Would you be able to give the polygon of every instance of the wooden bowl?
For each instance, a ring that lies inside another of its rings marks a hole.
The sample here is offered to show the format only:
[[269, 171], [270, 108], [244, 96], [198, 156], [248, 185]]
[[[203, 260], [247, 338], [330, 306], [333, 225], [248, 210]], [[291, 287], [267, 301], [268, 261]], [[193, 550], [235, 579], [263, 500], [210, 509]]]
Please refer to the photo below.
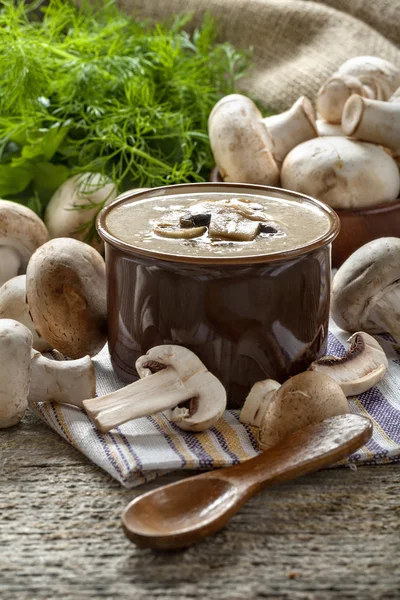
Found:
[[[338, 268], [354, 251], [368, 242], [381, 237], [400, 237], [400, 198], [394, 202], [364, 209], [354, 210], [335, 210], [340, 219], [341, 227], [340, 233], [333, 243], [332, 252], [332, 264], [334, 268]], [[210, 171], [210, 181], [215, 182], [223, 181], [216, 166]]]

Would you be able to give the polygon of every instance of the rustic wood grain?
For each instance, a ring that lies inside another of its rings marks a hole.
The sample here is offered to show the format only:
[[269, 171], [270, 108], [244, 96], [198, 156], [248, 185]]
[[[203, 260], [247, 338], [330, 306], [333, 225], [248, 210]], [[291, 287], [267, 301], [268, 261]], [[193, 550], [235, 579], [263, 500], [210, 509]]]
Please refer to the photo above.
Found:
[[398, 599], [400, 595], [399, 553], [400, 549], [400, 465], [327, 470], [264, 492], [250, 501], [221, 533], [188, 550], [168, 554], [138, 549], [126, 540], [120, 526], [120, 515], [127, 502], [143, 491], [178, 478], [170, 476], [136, 490], [126, 490], [77, 452], [32, 415], [28, 415], [20, 426], [0, 432], [0, 600], [70, 600], [116, 598], [120, 600], [176, 599], [247, 600], [262, 598], [273, 600], [357, 600]]

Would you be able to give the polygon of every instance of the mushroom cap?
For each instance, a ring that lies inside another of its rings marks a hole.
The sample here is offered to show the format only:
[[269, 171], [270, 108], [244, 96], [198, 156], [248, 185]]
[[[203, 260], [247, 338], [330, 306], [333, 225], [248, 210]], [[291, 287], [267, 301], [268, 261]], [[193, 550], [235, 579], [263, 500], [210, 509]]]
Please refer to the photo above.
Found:
[[56, 238], [43, 245], [34, 253], [27, 267], [27, 296], [30, 313], [37, 330], [52, 346], [70, 358], [80, 358], [87, 355], [93, 356], [101, 350], [107, 340], [106, 313], [106, 281], [104, 260], [97, 251], [85, 243], [69, 238]]
[[337, 75], [328, 79], [319, 90], [316, 100], [317, 111], [330, 123], [335, 124], [340, 124], [341, 120], [342, 112], [344, 106], [349, 97], [353, 94], [363, 94], [363, 88], [361, 82], [354, 77], [345, 75]]
[[49, 351], [51, 347], [46, 340], [41, 337], [36, 331], [33, 322], [29, 313], [29, 308], [26, 299], [26, 275], [20, 275], [9, 280], [0, 287], [0, 319], [6, 318], [15, 320], [26, 326], [31, 332], [33, 336], [33, 348], [40, 352]]
[[[79, 229], [94, 219], [101, 208], [101, 203], [109, 204], [117, 197], [117, 189], [114, 183], [100, 173], [87, 172], [75, 175], [68, 179], [56, 190], [47, 206], [44, 217], [44, 221], [48, 229], [51, 238], [62, 237], [70, 237], [83, 241], [87, 232]], [[86, 207], [81, 209], [76, 209], [80, 206]]]
[[282, 187], [314, 197], [325, 202], [334, 208], [347, 209], [373, 206], [394, 201], [398, 195], [400, 187], [400, 174], [396, 163], [383, 148], [369, 143], [361, 142], [338, 136], [331, 137], [327, 136], [309, 140], [294, 148], [287, 156], [282, 166], [281, 177]]
[[31, 369], [31, 359], [32, 333], [23, 324], [11, 319], [0, 319], [0, 378], [1, 382], [0, 389], [0, 429], [13, 426], [19, 422], [23, 416], [28, 404], [28, 397]]
[[349, 412], [347, 399], [339, 385], [330, 377], [322, 373], [308, 371], [295, 376], [284, 383], [276, 392], [268, 405], [260, 428], [258, 441], [261, 449], [266, 450], [275, 445], [285, 437], [307, 425], [320, 422], [327, 418]]
[[37, 248], [44, 244], [48, 239], [48, 232], [44, 223], [32, 210], [22, 205], [12, 201], [0, 200], [0, 245], [4, 245], [9, 246], [17, 250], [21, 258], [21, 266], [24, 270], [30, 258]]
[[212, 151], [221, 176], [225, 182], [238, 182], [269, 185], [279, 185], [279, 169], [271, 152], [272, 142], [262, 119], [262, 115], [253, 102], [248, 98], [239, 94], [232, 94], [223, 98], [215, 105], [210, 114], [208, 122], [209, 137]]
[[388, 60], [374, 56], [359, 56], [348, 59], [338, 68], [338, 73], [355, 77], [365, 85], [370, 87], [376, 99], [387, 100], [400, 84], [400, 68]]
[[374, 333], [381, 332], [383, 328], [370, 319], [370, 313], [376, 300], [381, 296], [394, 284], [400, 279], [400, 238], [388, 237], [374, 240], [357, 249], [343, 264], [337, 272], [333, 280], [331, 303], [331, 314], [336, 324], [343, 329], [352, 332], [362, 330]]

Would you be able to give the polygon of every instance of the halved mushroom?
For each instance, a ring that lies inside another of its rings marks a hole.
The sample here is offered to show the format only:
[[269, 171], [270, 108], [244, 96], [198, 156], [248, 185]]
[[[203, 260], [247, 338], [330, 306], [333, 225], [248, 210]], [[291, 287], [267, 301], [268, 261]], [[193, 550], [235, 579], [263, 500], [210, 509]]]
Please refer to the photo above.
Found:
[[26, 298], [26, 275], [20, 275], [9, 280], [0, 287], [0, 319], [13, 319], [25, 325], [31, 332], [33, 336], [33, 348], [41, 352], [47, 351], [51, 349], [50, 345], [36, 330], [31, 317], [29, 313], [29, 309]]
[[353, 253], [338, 270], [333, 280], [331, 309], [333, 318], [337, 325], [346, 330], [352, 332], [362, 330], [371, 333], [387, 332], [400, 342], [400, 238], [389, 237], [374, 240], [364, 245]]
[[364, 332], [357, 332], [350, 337], [348, 341], [351, 344], [344, 357], [339, 357], [327, 355], [316, 361], [310, 365], [309, 370], [321, 372], [333, 378], [341, 387], [346, 396], [352, 396], [360, 394], [368, 390], [381, 380], [387, 371], [388, 367], [388, 362], [385, 353], [379, 343], [372, 337]]
[[400, 186], [400, 174], [396, 163], [390, 155], [382, 148], [375, 145], [353, 140], [343, 137], [326, 137], [314, 138], [296, 147], [289, 153], [284, 162], [281, 173], [281, 183], [284, 188], [315, 197], [338, 209], [362, 208], [395, 201], [398, 197]]
[[100, 431], [106, 432], [123, 423], [138, 418], [164, 412], [169, 420], [175, 423], [183, 430], [198, 432], [212, 427], [221, 417], [226, 407], [226, 391], [217, 378], [210, 373], [194, 353], [184, 347], [172, 345], [154, 347], [136, 361], [136, 369], [141, 379], [113, 393], [97, 398], [88, 399], [83, 402], [84, 408]]
[[263, 419], [259, 430], [258, 443], [261, 449], [265, 450], [277, 444], [280, 440], [307, 425], [320, 422], [327, 418], [349, 412], [348, 402], [340, 386], [330, 377], [322, 373], [308, 371], [295, 376], [285, 382], [274, 394], [267, 404]]
[[22, 324], [12, 319], [0, 319], [0, 429], [10, 427], [18, 423], [22, 418], [28, 405], [28, 396], [31, 374], [31, 358], [32, 334], [29, 329]]
[[343, 63], [339, 68], [324, 84], [319, 90], [316, 101], [317, 111], [326, 121], [333, 123], [341, 123], [343, 107], [352, 94], [357, 94], [363, 97], [387, 101], [400, 84], [400, 69], [392, 63], [379, 57], [369, 56], [358, 56], [350, 59]]
[[53, 402], [68, 404], [83, 408], [83, 400], [94, 396], [96, 392], [96, 379], [94, 366], [89, 356], [84, 357], [76, 360], [52, 360], [41, 355], [40, 352], [32, 351], [31, 356], [31, 367], [32, 369], [28, 400], [31, 402]]
[[56, 238], [43, 245], [33, 255], [27, 267], [27, 298], [30, 312], [35, 328], [51, 346], [71, 358], [81, 358], [87, 355], [93, 356], [101, 350], [107, 340], [106, 289], [105, 266], [104, 261], [100, 254], [90, 246], [80, 241], [69, 238]]
[[360, 140], [382, 145], [394, 151], [394, 156], [400, 155], [400, 103], [380, 101], [362, 97], [358, 95], [352, 95], [346, 103], [343, 110], [342, 119], [342, 127], [344, 132], [348, 135]]
[[256, 383], [252, 387], [240, 412], [240, 421], [257, 427], [260, 427], [269, 403], [273, 397], [275, 393], [281, 386], [276, 380], [268, 379]]
[[0, 286], [10, 279], [24, 272], [31, 256], [35, 251], [39, 247], [48, 240], [48, 232], [43, 222], [32, 210], [18, 203], [4, 200], [0, 200]]

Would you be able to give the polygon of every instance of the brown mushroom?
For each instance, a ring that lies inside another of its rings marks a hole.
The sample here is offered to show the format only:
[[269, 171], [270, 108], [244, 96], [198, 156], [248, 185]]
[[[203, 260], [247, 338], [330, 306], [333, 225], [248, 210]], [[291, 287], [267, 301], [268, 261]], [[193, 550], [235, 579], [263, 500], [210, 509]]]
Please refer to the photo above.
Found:
[[106, 313], [106, 284], [104, 260], [97, 251], [87, 244], [71, 238], [56, 238], [43, 245], [33, 255], [27, 267], [27, 297], [30, 313], [35, 327], [41, 336], [47, 340], [51, 346], [71, 358], [80, 358], [86, 355], [93, 356], [101, 350], [107, 340]]

